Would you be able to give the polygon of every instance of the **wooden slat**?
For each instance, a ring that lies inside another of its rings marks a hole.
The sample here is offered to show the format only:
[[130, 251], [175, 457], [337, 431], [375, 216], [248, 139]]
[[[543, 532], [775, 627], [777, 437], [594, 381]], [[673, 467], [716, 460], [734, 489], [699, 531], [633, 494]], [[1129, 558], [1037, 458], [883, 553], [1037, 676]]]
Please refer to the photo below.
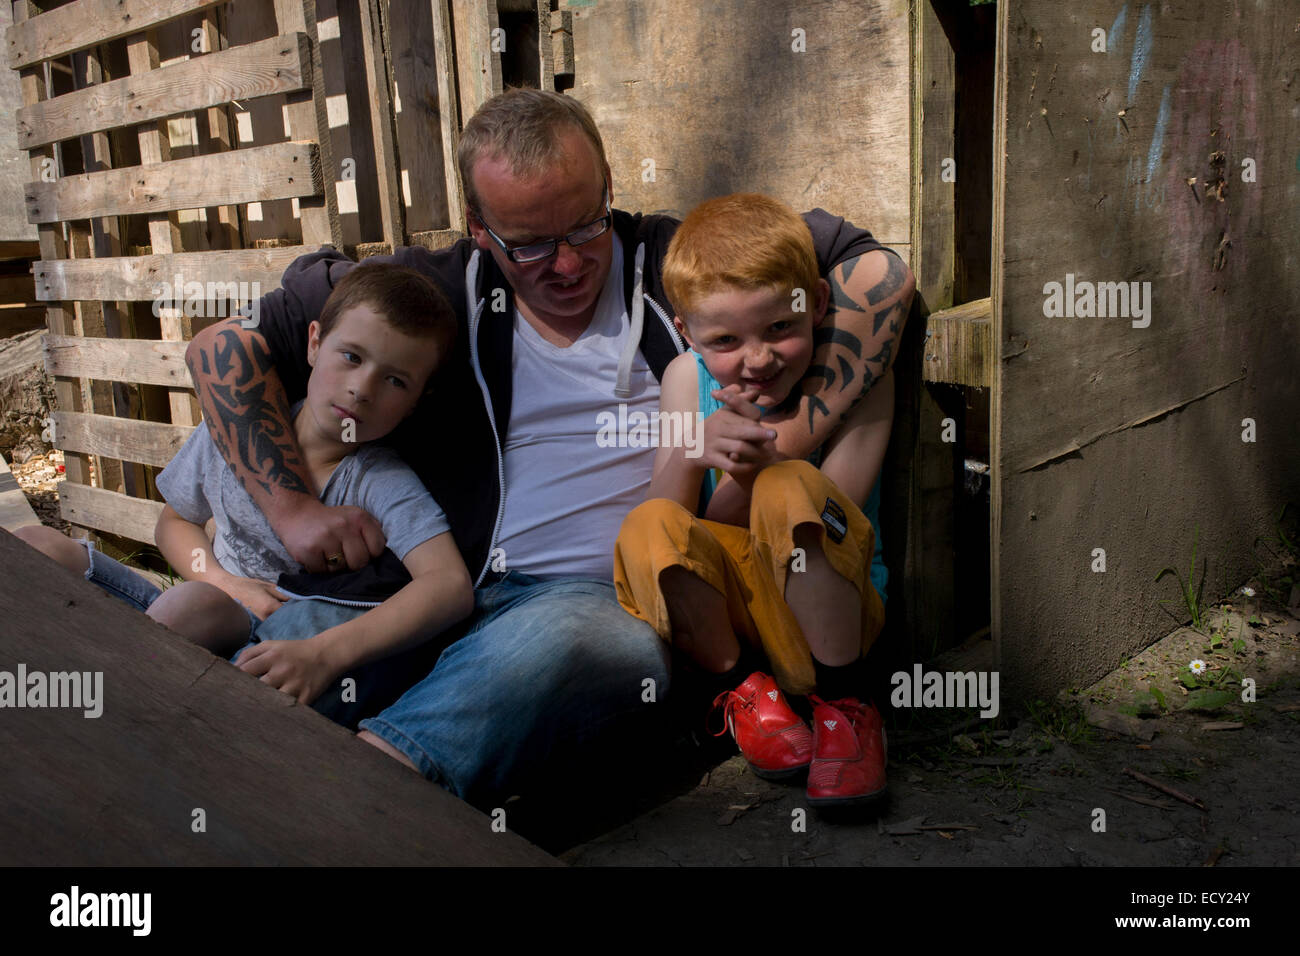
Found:
[[[0, 728], [6, 782], [0, 789], [0, 864], [7, 866], [508, 866], [559, 866], [557, 861], [511, 832], [514, 816], [505, 817], [507, 831], [498, 833], [493, 820], [294, 700], [172, 633], [5, 533], [0, 533], [0, 621], [0, 659], [10, 671], [21, 661], [30, 673], [72, 672], [102, 675], [102, 713], [92, 720], [76, 707], [5, 709]], [[196, 807], [203, 809], [206, 832], [192, 832]]]
[[568, 10], [557, 10], [549, 13], [554, 75], [572, 75], [574, 71], [574, 47], [572, 33], [572, 12]]
[[325, 82], [317, 33], [315, 6], [314, 0], [275, 0], [277, 31], [281, 34], [304, 32], [311, 39], [312, 59], [308, 90], [286, 94], [285, 115], [289, 138], [304, 141], [315, 141], [320, 168], [328, 171], [330, 188], [317, 190], [315, 196], [300, 198], [299, 206], [303, 244], [327, 243], [342, 246], [342, 233], [338, 210], [337, 194], [333, 178], [339, 168], [334, 160], [327, 115]]
[[309, 42], [304, 34], [273, 38], [200, 57], [66, 94], [19, 110], [17, 115], [19, 147], [28, 149], [91, 132], [112, 129], [159, 119], [188, 111], [304, 88], [304, 64], [310, 61]]
[[133, 420], [104, 415], [56, 411], [53, 415], [55, 425], [56, 447], [159, 467], [167, 466], [193, 430], [193, 426]]
[[[157, 47], [157, 30], [128, 37], [127, 45], [129, 68], [133, 77], [143, 79], [158, 73], [160, 57]], [[148, 166], [172, 161], [168, 124], [164, 121], [140, 125], [137, 130], [141, 166]], [[151, 214], [148, 218], [148, 228], [152, 250], [158, 254], [171, 254], [180, 252], [182, 244], [179, 216], [176, 212]], [[192, 338], [192, 324], [177, 303], [170, 303], [164, 307], [160, 303], [157, 312], [160, 336], [165, 341], [179, 342]], [[194, 426], [200, 419], [200, 413], [193, 395], [178, 390], [168, 393], [167, 399], [172, 422]]]
[[254, 282], [262, 295], [278, 288], [285, 269], [299, 256], [318, 250], [320, 246], [289, 246], [271, 249], [226, 250], [85, 260], [40, 261], [34, 264], [37, 300], [44, 301], [90, 299], [151, 300], [159, 296], [159, 284], [172, 286], [178, 274], [184, 282], [194, 281], [224, 284], [246, 282], [251, 292]]
[[47, 334], [44, 340], [46, 371], [53, 376], [80, 377], [103, 380], [129, 382], [192, 390], [193, 386], [184, 358], [187, 343], [128, 339], [123, 340]]
[[502, 79], [500, 54], [492, 51], [493, 31], [499, 27], [496, 0], [449, 0], [454, 27], [456, 72], [459, 82], [461, 116], [468, 118], [487, 100], [502, 91]]
[[555, 63], [551, 29], [550, 5], [549, 0], [530, 0], [527, 6], [530, 14], [536, 18], [536, 35], [538, 47], [538, 80], [540, 89], [551, 91], [555, 90]]
[[927, 321], [927, 335], [922, 373], [924, 380], [929, 381], [992, 388], [996, 361], [993, 344], [990, 297], [952, 308], [931, 313]]
[[164, 506], [163, 502], [137, 498], [117, 492], [64, 482], [59, 483], [60, 516], [74, 524], [137, 541], [153, 542], [156, 524]]
[[[240, 207], [236, 205], [217, 206], [206, 209], [207, 228], [204, 234], [212, 249], [237, 249], [243, 245], [240, 229]], [[226, 152], [236, 147], [230, 114], [231, 106], [224, 102], [206, 109], [208, 141], [205, 152]], [[201, 27], [204, 49], [223, 55], [228, 52], [225, 27], [225, 8], [215, 8], [205, 12], [202, 18]], [[303, 52], [298, 61], [299, 74], [305, 73], [305, 66], [310, 60], [309, 40], [303, 34], [294, 34], [302, 39], [299, 44]]]
[[11, 473], [3, 455], [0, 455], [0, 527], [11, 532], [21, 527], [38, 525], [42, 523], [35, 514], [25, 494]]
[[195, 157], [159, 164], [71, 176], [52, 183], [36, 182], [25, 187], [29, 222], [44, 223], [110, 215], [141, 214], [216, 205], [318, 195], [323, 191], [316, 143], [292, 142], [238, 150], [230, 153]]
[[458, 173], [456, 159], [460, 126], [458, 100], [456, 92], [451, 12], [447, 0], [430, 0], [435, 67], [437, 78], [440, 127], [449, 229], [462, 231], [467, 224], [463, 187]]
[[399, 159], [393, 125], [392, 99], [390, 92], [389, 65], [385, 54], [386, 38], [379, 5], [386, 0], [361, 0], [360, 18], [362, 30], [362, 47], [365, 65], [365, 79], [372, 130], [372, 143], [378, 177], [379, 202], [384, 240], [394, 248], [403, 243], [405, 229]]
[[943, 180], [944, 162], [955, 163], [955, 128], [956, 84], [954, 51], [931, 3], [925, 2], [913, 6], [913, 166], [912, 267], [923, 303], [933, 312], [952, 305], [955, 267], [955, 182]]
[[[68, 223], [71, 255], [78, 258], [119, 256], [122, 251], [123, 223], [115, 216]], [[133, 337], [134, 327], [129, 311], [116, 301], [79, 301], [76, 306], [81, 320], [77, 330], [78, 335], [119, 339]], [[101, 381], [87, 381], [84, 386], [89, 411], [132, 418], [131, 396], [122, 385]], [[97, 483], [99, 487], [143, 496], [146, 478], [142, 468], [126, 468], [121, 461], [95, 457]], [[103, 131], [86, 133], [80, 137], [85, 173], [95, 174], [122, 164], [107, 134]], [[78, 89], [98, 87], [111, 78], [106, 74], [101, 61], [105, 48], [97, 47], [73, 55], [74, 83]]]
[[[992, 264], [990, 276], [991, 319], [1000, 359], [1008, 324], [1005, 309], [1003, 252], [1006, 238], [1004, 217], [1006, 192], [1008, 129], [1008, 30], [1010, 23], [1007, 3], [997, 9], [993, 135], [995, 147], [993, 155], [993, 181]], [[989, 429], [990, 467], [990, 626], [995, 670], [1001, 672], [1004, 665], [1004, 644], [1015, 654], [1015, 636], [1006, 641], [1005, 612], [1014, 602], [1003, 602], [1003, 588], [1010, 585], [1015, 568], [1012, 560], [1003, 568], [1005, 520], [1003, 505], [1006, 488], [1001, 464], [1003, 439], [1004, 365], [1000, 360], [994, 364], [994, 384], [991, 391]]]
[[81, 50], [151, 28], [189, 13], [218, 5], [227, 0], [79, 0], [14, 25], [8, 32], [7, 43], [10, 69], [18, 69], [35, 63]]

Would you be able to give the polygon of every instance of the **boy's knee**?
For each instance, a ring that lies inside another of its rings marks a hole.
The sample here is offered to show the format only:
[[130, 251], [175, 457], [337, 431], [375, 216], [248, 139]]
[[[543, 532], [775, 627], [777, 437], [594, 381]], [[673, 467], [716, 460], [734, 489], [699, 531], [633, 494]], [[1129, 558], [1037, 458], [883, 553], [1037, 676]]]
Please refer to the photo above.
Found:
[[200, 581], [186, 581], [177, 584], [166, 590], [149, 606], [147, 614], [157, 622], [176, 631], [176, 625], [188, 618], [192, 620], [200, 615], [218, 612], [232, 600], [215, 586]]
[[767, 466], [760, 471], [753, 484], [753, 500], [757, 501], [764, 496], [782, 497], [802, 490], [811, 482], [819, 482], [823, 477], [820, 471], [807, 460], [787, 460]]
[[642, 548], [658, 537], [672, 534], [673, 529], [681, 528], [695, 520], [694, 516], [676, 501], [661, 498], [646, 501], [634, 508], [626, 517], [620, 530], [616, 544], [620, 547]]

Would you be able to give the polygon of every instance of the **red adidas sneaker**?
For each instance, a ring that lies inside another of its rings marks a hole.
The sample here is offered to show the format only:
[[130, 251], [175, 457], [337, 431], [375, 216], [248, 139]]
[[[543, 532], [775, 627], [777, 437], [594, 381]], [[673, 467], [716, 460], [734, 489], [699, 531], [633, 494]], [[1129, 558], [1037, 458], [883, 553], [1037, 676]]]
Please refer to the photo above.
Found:
[[725, 726], [714, 736], [720, 736], [729, 730], [752, 771], [763, 779], [780, 780], [800, 774], [810, 765], [813, 753], [813, 736], [804, 722], [789, 707], [774, 678], [760, 672], [754, 672], [735, 691], [726, 691], [714, 700], [713, 707], [724, 706]]
[[815, 705], [813, 717], [814, 756], [809, 771], [807, 795], [810, 804], [823, 807], [854, 806], [873, 802], [884, 795], [886, 788], [885, 772], [887, 749], [882, 718], [874, 705], [864, 703], [853, 697], [828, 703], [815, 696], [809, 696]]

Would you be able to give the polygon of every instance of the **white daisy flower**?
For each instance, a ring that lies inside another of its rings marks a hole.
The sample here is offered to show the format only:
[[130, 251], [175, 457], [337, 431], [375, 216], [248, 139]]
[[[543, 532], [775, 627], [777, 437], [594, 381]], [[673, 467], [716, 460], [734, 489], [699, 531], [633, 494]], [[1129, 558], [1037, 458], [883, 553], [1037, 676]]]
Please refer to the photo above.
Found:
[[1204, 661], [1199, 659], [1196, 659], [1190, 662], [1189, 668], [1193, 674], [1198, 675], [1198, 676], [1206, 671], [1206, 665]]

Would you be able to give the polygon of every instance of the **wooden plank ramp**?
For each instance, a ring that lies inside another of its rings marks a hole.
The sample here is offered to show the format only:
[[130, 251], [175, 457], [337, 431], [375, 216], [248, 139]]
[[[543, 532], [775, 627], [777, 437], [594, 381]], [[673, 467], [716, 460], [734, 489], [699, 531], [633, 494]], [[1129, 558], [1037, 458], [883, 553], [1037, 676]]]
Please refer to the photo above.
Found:
[[0, 454], [0, 527], [12, 532], [20, 527], [41, 524], [31, 507], [24, 493], [11, 472], [4, 456]]
[[[0, 865], [463, 865], [542, 866], [559, 862], [511, 832], [493, 832], [492, 820], [306, 707], [178, 637], [5, 533], [0, 531], [0, 565], [6, 569], [0, 598], [0, 671], [71, 672], [102, 673], [102, 715], [87, 718], [84, 708], [0, 708]], [[194, 830], [201, 809], [205, 830]]]

